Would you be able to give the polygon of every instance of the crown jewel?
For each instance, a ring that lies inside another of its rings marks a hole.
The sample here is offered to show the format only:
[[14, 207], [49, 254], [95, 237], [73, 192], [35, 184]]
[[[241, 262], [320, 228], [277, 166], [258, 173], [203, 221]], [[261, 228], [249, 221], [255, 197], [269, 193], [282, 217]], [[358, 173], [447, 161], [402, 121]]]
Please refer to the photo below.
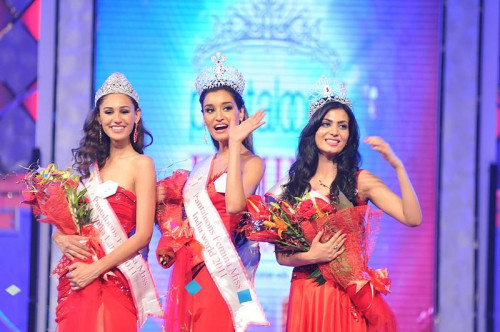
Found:
[[219, 52], [211, 58], [211, 59], [214, 64], [212, 67], [208, 67], [200, 72], [196, 80], [195, 85], [197, 91], [199, 95], [205, 90], [211, 88], [224, 86], [228, 86], [232, 88], [242, 96], [245, 86], [245, 81], [243, 75], [235, 68], [231, 66], [224, 66], [224, 62], [226, 61], [226, 57]]
[[95, 98], [95, 106], [98, 100], [102, 97], [109, 94], [116, 93], [124, 94], [134, 99], [139, 105], [139, 98], [137, 93], [127, 78], [122, 73], [116, 72], [108, 77], [103, 84], [96, 93]]
[[331, 80], [323, 74], [311, 90], [309, 100], [310, 104], [309, 111], [309, 120], [315, 112], [327, 103], [335, 101], [343, 104], [347, 106], [352, 109], [352, 105], [347, 96], [347, 91], [344, 83], [339, 81]]

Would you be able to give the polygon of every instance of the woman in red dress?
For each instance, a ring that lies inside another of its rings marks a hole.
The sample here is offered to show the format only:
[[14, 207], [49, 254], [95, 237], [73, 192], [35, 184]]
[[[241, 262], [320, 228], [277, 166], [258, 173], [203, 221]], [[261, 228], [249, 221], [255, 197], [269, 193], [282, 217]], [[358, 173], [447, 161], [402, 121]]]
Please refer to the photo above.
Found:
[[[115, 250], [107, 250], [101, 237], [105, 232], [96, 230], [96, 226], [90, 232], [89, 237], [76, 235], [66, 235], [57, 230], [54, 234], [53, 239], [67, 258], [72, 261], [68, 267], [59, 270], [58, 303], [56, 311], [56, 320], [59, 332], [92, 331], [100, 332], [109, 331], [137, 331], [137, 320], [143, 319], [142, 312], [161, 314], [161, 308], [156, 294], [150, 294], [154, 300], [145, 306], [136, 296], [138, 291], [155, 291], [150, 289], [133, 289], [133, 279], [121, 267], [124, 262], [137, 268], [143, 269], [150, 279], [146, 264], [138, 255], [138, 251], [149, 244], [153, 229], [156, 191], [155, 168], [152, 160], [143, 154], [145, 143], [145, 135], [152, 137], [142, 124], [141, 111], [137, 94], [125, 76], [118, 72], [109, 77], [98, 91], [95, 98], [95, 108], [90, 114], [84, 126], [84, 135], [78, 148], [73, 150], [75, 167], [86, 181], [87, 194], [91, 196], [91, 179], [101, 193], [100, 198], [89, 196], [91, 201], [99, 201], [102, 207], [102, 213], [97, 213], [96, 207], [92, 205], [93, 218], [113, 219], [116, 232], [125, 232], [121, 240], [111, 240]], [[134, 234], [127, 238], [134, 228]], [[101, 221], [97, 221], [92, 225], [98, 225]]]
[[[359, 143], [359, 132], [356, 120], [342, 84], [337, 89], [326, 77], [322, 77], [317, 86], [317, 90], [309, 110], [309, 122], [301, 133], [296, 161], [290, 168], [288, 180], [271, 190], [273, 194], [291, 202], [295, 202], [295, 197], [304, 197], [308, 192], [311, 197], [323, 200], [333, 205], [335, 211], [351, 208], [355, 206], [366, 205], [368, 200], [385, 212], [407, 226], [413, 227], [420, 225], [422, 217], [419, 203], [403, 164], [386, 142], [379, 137], [368, 137], [363, 141], [379, 153], [395, 170], [401, 190], [401, 199], [378, 178], [368, 171], [359, 169], [360, 156], [358, 151]], [[287, 331], [292, 332], [337, 332], [394, 331], [396, 327], [393, 314], [374, 286], [376, 278], [371, 279], [360, 275], [340, 284], [330, 279], [321, 285], [308, 277], [319, 265], [338, 259], [343, 259], [350, 263], [361, 262], [359, 268], [366, 268], [366, 257], [354, 259], [349, 251], [348, 241], [362, 241], [366, 238], [365, 229], [354, 226], [364, 222], [362, 214], [333, 222], [342, 223], [351, 223], [352, 230], [356, 229], [357, 235], [339, 231], [326, 237], [321, 227], [311, 241], [311, 249], [307, 252], [289, 254], [277, 251], [277, 259], [280, 264], [294, 267], [290, 292]], [[333, 271], [341, 278], [343, 271]], [[360, 243], [353, 245], [362, 248]]]
[[[205, 160], [199, 161], [189, 176], [187, 171], [177, 171], [170, 177], [159, 182], [160, 202], [157, 218], [163, 234], [157, 249], [158, 260], [163, 267], [167, 268], [174, 264], [167, 296], [165, 331], [227, 331], [242, 330], [250, 323], [266, 323], [251, 284], [249, 293], [256, 308], [255, 318], [239, 316], [240, 305], [232, 296], [237, 287], [231, 288], [232, 279], [224, 279], [228, 270], [218, 263], [232, 261], [238, 272], [235, 277], [247, 284], [255, 270], [245, 271], [246, 265], [235, 250], [235, 229], [246, 207], [246, 198], [254, 193], [264, 173], [264, 161], [253, 153], [252, 132], [263, 124], [264, 111], [259, 111], [249, 118], [241, 96], [245, 82], [242, 75], [233, 67], [224, 66], [225, 57], [219, 54], [211, 60], [216, 64], [200, 74], [195, 85], [199, 94], [205, 128], [209, 132], [217, 153]], [[202, 223], [205, 209], [212, 209], [213, 214], [205, 219], [204, 227], [200, 228], [192, 221], [203, 208]], [[247, 254], [252, 253], [258, 256], [258, 247], [246, 241]], [[201, 179], [201, 186], [194, 193], [186, 190], [197, 179]], [[193, 210], [189, 203], [191, 197], [199, 200]], [[206, 198], [198, 198], [199, 191], [206, 191]], [[258, 257], [252, 257], [254, 265], [258, 262]], [[224, 243], [228, 247], [217, 251]]]

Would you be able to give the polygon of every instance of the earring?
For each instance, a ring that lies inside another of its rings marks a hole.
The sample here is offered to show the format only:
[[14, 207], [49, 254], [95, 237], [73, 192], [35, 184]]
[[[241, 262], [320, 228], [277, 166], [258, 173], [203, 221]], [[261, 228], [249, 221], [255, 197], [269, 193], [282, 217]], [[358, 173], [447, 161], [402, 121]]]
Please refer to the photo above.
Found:
[[135, 124], [135, 126], [133, 138], [133, 142], [136, 143], [137, 143], [138, 138], [138, 134], [137, 130], [138, 124]]
[[101, 145], [102, 141], [102, 128], [100, 125], [99, 132], [99, 142]]

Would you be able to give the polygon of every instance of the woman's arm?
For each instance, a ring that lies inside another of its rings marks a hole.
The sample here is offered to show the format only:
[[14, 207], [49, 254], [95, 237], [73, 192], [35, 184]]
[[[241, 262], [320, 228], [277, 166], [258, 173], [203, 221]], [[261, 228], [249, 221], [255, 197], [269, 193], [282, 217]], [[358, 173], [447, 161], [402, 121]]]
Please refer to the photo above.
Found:
[[381, 137], [367, 137], [364, 141], [383, 156], [395, 170], [398, 180], [401, 192], [401, 199], [393, 192], [377, 177], [368, 171], [362, 171], [358, 178], [358, 187], [361, 198], [370, 200], [379, 208], [405, 225], [414, 227], [420, 225], [422, 218], [421, 208], [416, 194], [403, 164], [394, 153], [389, 145]]
[[245, 161], [242, 170], [241, 149], [243, 140], [252, 132], [264, 124], [262, 120], [265, 115], [264, 111], [260, 110], [237, 126], [235, 123], [235, 119], [231, 119], [229, 128], [228, 165], [226, 188], [226, 209], [229, 214], [236, 214], [245, 210], [247, 197], [253, 194], [261, 179], [264, 173], [264, 164], [261, 158], [254, 156]]
[[335, 259], [344, 252], [345, 248], [343, 245], [345, 241], [345, 235], [338, 231], [334, 236], [324, 243], [320, 242], [320, 239], [323, 234], [323, 231], [319, 231], [311, 243], [310, 251], [304, 252], [300, 252], [292, 254], [289, 254], [281, 252], [276, 252], [276, 256], [277, 260], [280, 265], [291, 266], [293, 267], [320, 263], [329, 262]]
[[134, 177], [135, 191], [137, 199], [136, 226], [136, 232], [123, 243], [110, 253], [91, 264], [75, 263], [70, 266], [68, 275], [73, 289], [83, 288], [100, 275], [104, 273], [137, 254], [137, 252], [148, 244], [151, 238], [153, 229], [156, 197], [156, 186], [155, 171], [153, 161], [147, 156], [141, 155], [133, 161], [135, 164], [133, 168], [135, 171]]

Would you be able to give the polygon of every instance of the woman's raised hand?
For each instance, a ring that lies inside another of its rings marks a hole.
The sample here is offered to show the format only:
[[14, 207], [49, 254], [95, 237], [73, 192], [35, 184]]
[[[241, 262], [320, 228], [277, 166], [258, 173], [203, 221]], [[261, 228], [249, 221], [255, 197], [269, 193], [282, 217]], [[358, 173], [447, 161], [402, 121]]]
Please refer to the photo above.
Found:
[[376, 136], [371, 136], [364, 139], [363, 142], [369, 145], [374, 150], [379, 152], [382, 156], [393, 168], [397, 168], [397, 167], [402, 165], [401, 160], [397, 157], [388, 143], [380, 137]]
[[236, 124], [236, 119], [231, 117], [228, 130], [229, 142], [240, 143], [249, 135], [255, 130], [265, 124], [265, 120], [264, 122], [263, 119], [266, 115], [265, 110], [259, 110], [254, 114], [247, 119], [243, 121], [239, 124]]

